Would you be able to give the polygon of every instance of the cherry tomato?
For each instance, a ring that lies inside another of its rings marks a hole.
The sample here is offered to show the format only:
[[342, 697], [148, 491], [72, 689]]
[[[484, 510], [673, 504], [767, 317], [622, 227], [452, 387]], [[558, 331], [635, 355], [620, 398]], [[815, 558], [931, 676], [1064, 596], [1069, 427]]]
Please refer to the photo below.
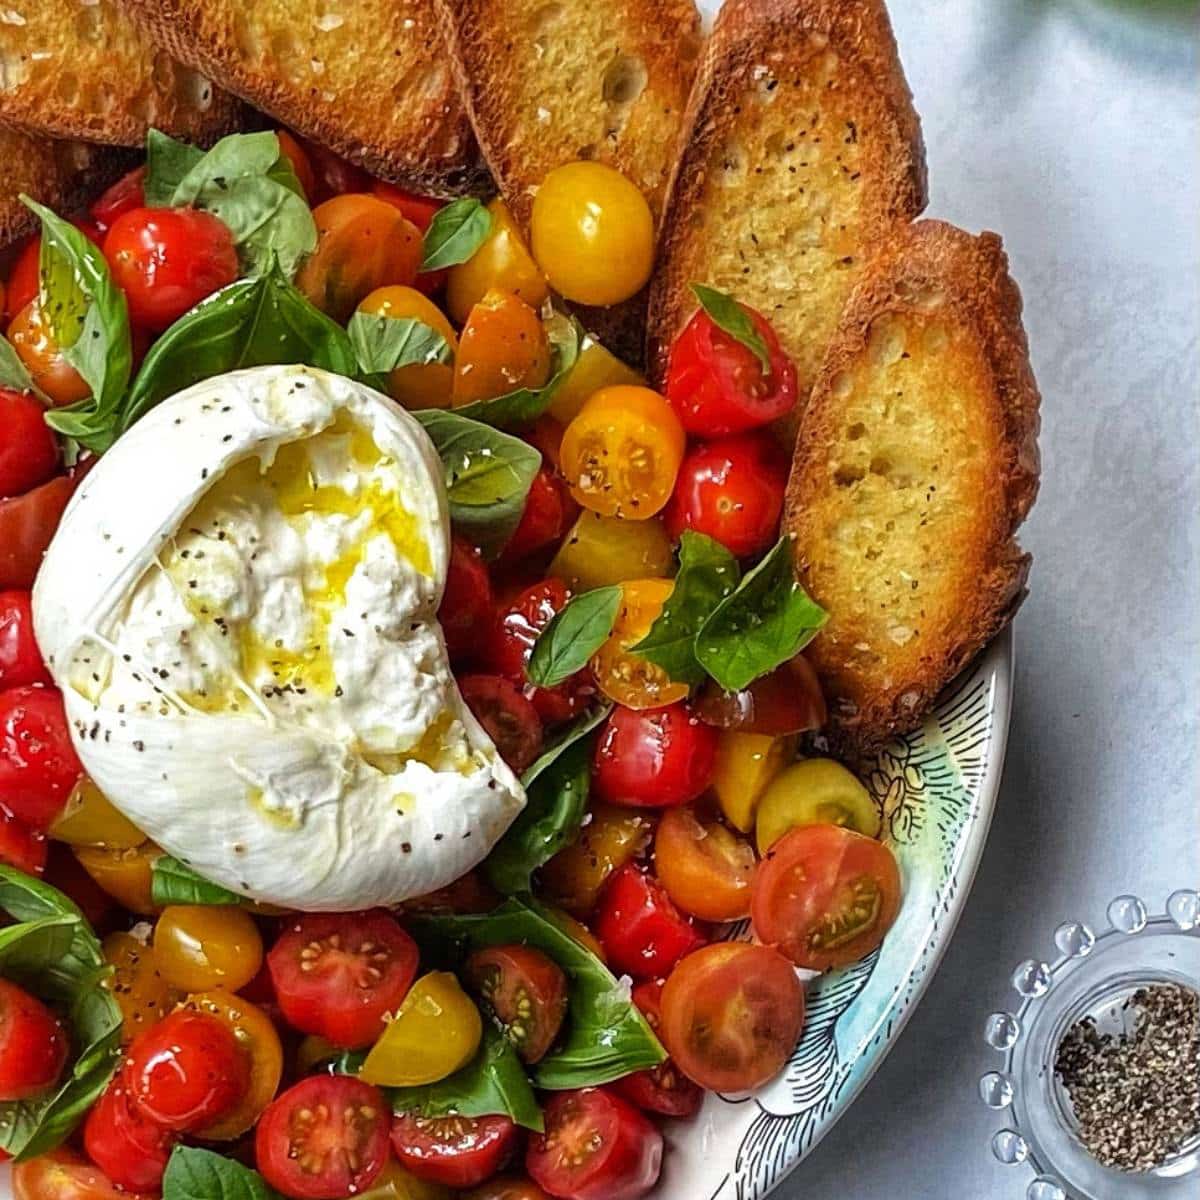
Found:
[[242, 1098], [249, 1085], [249, 1064], [228, 1026], [205, 1013], [177, 1010], [133, 1039], [123, 1069], [123, 1078], [134, 1104], [150, 1120], [169, 1130], [196, 1131], [226, 1115]]
[[460, 1193], [454, 1193], [438, 1184], [420, 1179], [391, 1157], [367, 1192], [359, 1193], [355, 1200], [451, 1200]]
[[69, 847], [52, 839], [48, 839], [45, 878], [47, 882], [69, 897], [83, 913], [88, 922], [98, 933], [102, 933], [116, 912], [115, 900], [100, 887], [81, 865]]
[[281, 154], [287, 158], [310, 206], [316, 202], [315, 195], [317, 184], [316, 176], [309, 155], [296, 137], [285, 129], [276, 129], [276, 134]]
[[142, 915], [152, 915], [159, 911], [152, 898], [152, 879], [153, 865], [163, 851], [148, 841], [138, 846], [129, 848], [90, 846], [75, 847], [73, 852], [84, 869], [99, 886], [129, 911]]
[[83, 1128], [83, 1143], [87, 1155], [117, 1187], [129, 1191], [157, 1192], [161, 1187], [168, 1160], [177, 1139], [177, 1134], [153, 1122], [134, 1104], [122, 1077], [119, 1073], [89, 1112]]
[[859, 960], [879, 946], [899, 911], [901, 886], [898, 865], [889, 848], [871, 838], [836, 825], [812, 825], [794, 828], [774, 843], [760, 865], [753, 889], [751, 916], [756, 936], [765, 944], [776, 946], [797, 965], [819, 972]]
[[[394, 206], [425, 235], [436, 213], [445, 206], [446, 201], [413, 193], [381, 180], [374, 180], [371, 186], [372, 194]], [[436, 271], [419, 273], [415, 286], [421, 291], [431, 295], [441, 289], [447, 279], [448, 271], [444, 269]]]
[[584, 509], [563, 541], [548, 569], [549, 574], [563, 581], [570, 590], [577, 592], [640, 578], [661, 578], [671, 574], [674, 564], [674, 550], [659, 518], [631, 522]]
[[[656, 1067], [636, 1072], [618, 1080], [611, 1086], [627, 1100], [643, 1110], [670, 1117], [680, 1118], [693, 1116], [699, 1109], [703, 1100], [703, 1089], [684, 1076], [672, 1060], [668, 1059]], [[656, 1033], [661, 1026], [661, 996], [664, 982], [657, 980], [645, 980], [635, 985], [632, 991], [632, 999]]]
[[594, 928], [614, 969], [640, 979], [665, 975], [680, 958], [704, 945], [706, 940], [690, 917], [680, 913], [661, 884], [634, 864], [628, 864], [613, 876], [602, 893]]
[[151, 1194], [120, 1191], [104, 1175], [99, 1168], [83, 1159], [80, 1155], [64, 1146], [48, 1153], [15, 1165], [12, 1172], [13, 1200], [151, 1200]]
[[0, 1101], [23, 1100], [43, 1093], [57, 1081], [65, 1064], [69, 1047], [68, 1037], [60, 1021], [40, 1000], [8, 980], [0, 979]]
[[0, 862], [31, 875], [43, 875], [46, 866], [48, 849], [46, 835], [32, 829], [12, 815], [10, 811], [0, 801]]
[[432, 893], [405, 901], [403, 906], [406, 911], [429, 914], [473, 914], [489, 912], [500, 903], [500, 897], [478, 871], [472, 870], [450, 884]]
[[492, 225], [488, 236], [467, 262], [450, 267], [447, 277], [446, 303], [451, 317], [461, 325], [465, 323], [472, 308], [492, 289], [514, 293], [535, 311], [541, 308], [549, 293], [545, 279], [526, 247], [513, 219], [501, 198], [497, 197], [487, 205]]
[[254, 1137], [257, 1166], [269, 1185], [295, 1200], [337, 1200], [363, 1192], [376, 1180], [388, 1158], [388, 1104], [381, 1091], [348, 1075], [307, 1077], [280, 1096], [264, 1112]]
[[520, 388], [538, 388], [549, 378], [551, 358], [548, 339], [543, 325], [536, 312], [513, 293], [492, 289], [472, 308], [462, 330], [455, 362], [452, 403], [456, 407], [506, 394]]
[[125, 291], [131, 321], [153, 331], [162, 331], [199, 302], [239, 277], [239, 264], [232, 233], [220, 219], [210, 213], [190, 208], [137, 208], [120, 215], [104, 239], [104, 253], [115, 281]]
[[804, 1021], [804, 993], [793, 969], [784, 957], [770, 947], [733, 942], [712, 944], [683, 959], [668, 978], [662, 993], [661, 1037], [667, 1049], [682, 1071], [702, 1088], [727, 1093], [742, 1092], [764, 1085], [782, 1069], [796, 1046]]
[[654, 826], [653, 820], [643, 811], [594, 802], [590, 807], [590, 819], [582, 828], [576, 840], [553, 857], [541, 871], [541, 890], [556, 904], [578, 917], [587, 917], [595, 907], [602, 888], [612, 874], [631, 861], [649, 844]]
[[554, 288], [566, 298], [586, 305], [607, 306], [625, 301], [637, 293], [649, 279], [654, 256], [654, 221], [647, 201], [637, 187], [614, 168], [595, 161], [579, 161], [558, 166], [545, 176], [534, 197], [531, 216], [531, 245], [534, 258]]
[[372, 184], [372, 178], [365, 170], [318, 143], [297, 136], [296, 140], [309, 158], [315, 177], [314, 191], [308, 195], [309, 204], [314, 206], [332, 197], [350, 193], [368, 192]]
[[657, 1182], [661, 1167], [663, 1139], [656, 1127], [638, 1110], [610, 1090], [591, 1088], [555, 1093], [545, 1108], [545, 1133], [532, 1137], [526, 1155], [526, 1168], [533, 1180], [552, 1195], [577, 1200], [637, 1200], [647, 1194]]
[[565, 425], [575, 418], [591, 395], [604, 388], [617, 385], [646, 386], [646, 381], [640, 373], [626, 364], [590, 335], [585, 335], [574, 366], [555, 391], [549, 409], [551, 415]]
[[102, 946], [105, 961], [113, 971], [101, 984], [111, 992], [122, 1013], [122, 1042], [127, 1045], [138, 1034], [163, 1019], [174, 1007], [180, 997], [161, 975], [153, 946], [145, 943], [130, 932], [114, 932], [104, 939]]
[[78, 372], [67, 360], [47, 321], [43, 317], [39, 301], [35, 298], [17, 313], [10, 324], [7, 335], [9, 340], [28, 372], [34, 385], [44, 393], [55, 406], [64, 406], [80, 401], [91, 395], [90, 387]]
[[657, 876], [673, 901], [685, 912], [707, 921], [718, 922], [731, 921], [748, 917], [752, 882], [757, 861], [752, 846], [716, 820], [703, 820], [691, 806], [673, 809], [664, 814], [655, 838], [655, 868]]
[[[454, 367], [446, 362], [415, 363], [394, 369], [387, 376], [388, 393], [409, 410], [450, 406], [454, 377]], [[359, 311], [401, 319], [408, 318], [417, 320], [441, 334], [453, 352], [458, 353], [458, 339], [447, 318], [435, 304], [414, 287], [386, 286], [373, 291], [359, 303]]]
[[19, 687], [0, 694], [0, 795], [15, 816], [36, 829], [46, 830], [62, 810], [82, 769], [70, 739], [61, 693], [57, 689], [42, 687]]
[[777, 538], [790, 465], [779, 447], [766, 433], [748, 433], [724, 438], [693, 447], [683, 460], [672, 496], [663, 514], [668, 534], [677, 541], [685, 529], [695, 530], [719, 541], [737, 557], [756, 555], [767, 549]]
[[536, 1063], [543, 1058], [554, 1042], [566, 1016], [568, 999], [565, 973], [553, 960], [535, 948], [519, 945], [503, 945], [477, 950], [468, 959], [465, 972], [468, 982], [479, 997], [486, 1011], [512, 1044], [524, 1063]]
[[42, 484], [56, 472], [59, 464], [58, 446], [54, 435], [45, 421], [45, 409], [33, 395], [0, 387], [0, 427], [5, 432], [0, 444], [0, 498], [20, 495]]
[[438, 616], [451, 661], [461, 662], [473, 657], [480, 649], [480, 631], [489, 628], [493, 618], [493, 596], [488, 568], [479, 550], [460, 536], [452, 535], [448, 571]]
[[702, 722], [722, 728], [775, 736], [798, 733], [823, 727], [827, 717], [826, 705], [814, 670], [804, 655], [799, 655], [769, 674], [753, 681], [746, 689], [736, 693], [725, 692], [711, 679], [702, 687], [695, 702], [695, 709]]
[[106, 232], [125, 213], [145, 206], [144, 185], [147, 166], [143, 165], [128, 172], [108, 188], [90, 205], [89, 212], [101, 232]]
[[662, 667], [629, 650], [643, 640], [660, 614], [673, 589], [673, 582], [668, 579], [639, 579], [623, 582], [621, 603], [609, 637], [592, 657], [590, 664], [598, 687], [609, 699], [628, 708], [641, 710], [661, 707], [685, 699], [689, 692], [688, 684], [673, 682]]
[[560, 541], [564, 536], [579, 512], [579, 508], [572, 497], [564, 480], [550, 467], [543, 463], [532, 482], [519, 523], [503, 550], [499, 560], [503, 566], [517, 563]]
[[765, 344], [771, 370], [765, 374], [758, 358], [751, 350], [717, 327], [703, 310], [699, 308], [671, 347], [666, 384], [666, 395], [689, 433], [707, 437], [735, 433], [761, 426], [786, 416], [796, 406], [797, 382], [795, 367], [781, 349], [777, 336], [765, 318], [747, 306], [740, 306], [756, 327]]
[[731, 825], [743, 833], [753, 830], [758, 805], [765, 789], [795, 755], [796, 739], [790, 736], [775, 737], [732, 730], [722, 730], [719, 739], [712, 787], [722, 812]]
[[881, 814], [870, 793], [858, 778], [843, 765], [831, 759], [814, 757], [795, 763], [781, 772], [764, 791], [756, 813], [756, 844], [762, 856], [791, 828], [808, 825], [831, 824], [845, 827], [872, 838], [879, 835], [881, 823]]
[[0, 588], [31, 588], [41, 561], [76, 485], [76, 480], [65, 476], [59, 476], [18, 497], [0, 500]]
[[28, 304], [38, 297], [40, 284], [40, 236], [34, 235], [27, 239], [13, 263], [7, 282], [4, 311], [5, 317], [8, 322]]
[[579, 504], [601, 514], [635, 520], [649, 519], [661, 510], [669, 500], [684, 453], [685, 434], [676, 415], [661, 396], [646, 388], [619, 386], [604, 389], [592, 395], [565, 431], [562, 447], [562, 469]]
[[78, 779], [61, 814], [52, 825], [50, 832], [55, 839], [76, 846], [98, 846], [121, 849], [138, 847], [147, 841], [146, 835], [113, 806], [89, 777], [84, 773]]
[[52, 680], [46, 668], [37, 645], [34, 632], [30, 592], [25, 589], [0, 591], [0, 690], [36, 684], [50, 684]]
[[154, 948], [158, 968], [169, 985], [186, 992], [196, 992], [218, 987], [237, 992], [255, 977], [263, 961], [262, 941], [253, 919], [242, 909], [230, 906], [172, 905], [164, 909], [155, 925]]
[[476, 675], [463, 676], [458, 682], [463, 700], [495, 744], [500, 756], [517, 775], [531, 764], [541, 751], [543, 738], [541, 723], [536, 709], [515, 684], [500, 675]]
[[489, 1181], [468, 1192], [463, 1200], [551, 1200], [546, 1192], [527, 1178], [516, 1176], [506, 1175]]
[[626, 806], [663, 808], [686, 803], [698, 797], [710, 784], [714, 768], [717, 740], [715, 731], [695, 718], [687, 704], [677, 703], [662, 708], [636, 711], [620, 706], [614, 709], [597, 739], [593, 760], [593, 783], [600, 798]]
[[519, 1139], [519, 1132], [513, 1121], [501, 1115], [479, 1117], [453, 1116], [426, 1118], [411, 1113], [394, 1117], [391, 1129], [392, 1148], [401, 1165], [417, 1177], [453, 1188], [468, 1188], [478, 1185], [501, 1169], [512, 1155]]
[[415, 978], [418, 960], [417, 946], [392, 917], [381, 911], [349, 914], [305, 914], [289, 924], [266, 958], [283, 1015], [290, 1025], [303, 1032], [319, 1035], [340, 1046], [356, 1049], [371, 1044], [383, 1030], [386, 1016], [398, 1008]]

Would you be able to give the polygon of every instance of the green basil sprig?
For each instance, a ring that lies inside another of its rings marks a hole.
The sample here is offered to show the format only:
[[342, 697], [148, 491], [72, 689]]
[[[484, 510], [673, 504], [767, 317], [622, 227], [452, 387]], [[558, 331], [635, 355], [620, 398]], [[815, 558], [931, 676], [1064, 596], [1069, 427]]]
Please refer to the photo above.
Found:
[[348, 323], [347, 332], [355, 353], [360, 371], [364, 376], [383, 375], [402, 366], [453, 362], [453, 352], [445, 337], [428, 325], [414, 318], [402, 318], [356, 311]]
[[257, 1172], [230, 1158], [212, 1151], [179, 1145], [172, 1152], [163, 1178], [162, 1200], [280, 1200], [278, 1195]]
[[530, 682], [540, 687], [554, 687], [583, 668], [609, 637], [622, 601], [621, 585], [610, 585], [582, 593], [572, 598], [549, 622], [538, 637], [526, 666], [526, 675]]
[[731, 296], [706, 285], [693, 283], [692, 290], [703, 309], [717, 327], [751, 351], [759, 361], [764, 376], [770, 375], [772, 369], [769, 350], [760, 331], [742, 306]]
[[169, 855], [160, 855], [151, 865], [151, 892], [154, 905], [161, 906], [175, 904], [198, 905], [236, 905], [242, 903], [246, 898], [226, 888], [205, 879], [179, 860]]
[[465, 262], [473, 256], [491, 232], [492, 218], [487, 208], [475, 197], [462, 197], [441, 208], [434, 216], [424, 236], [421, 272], [438, 270]]

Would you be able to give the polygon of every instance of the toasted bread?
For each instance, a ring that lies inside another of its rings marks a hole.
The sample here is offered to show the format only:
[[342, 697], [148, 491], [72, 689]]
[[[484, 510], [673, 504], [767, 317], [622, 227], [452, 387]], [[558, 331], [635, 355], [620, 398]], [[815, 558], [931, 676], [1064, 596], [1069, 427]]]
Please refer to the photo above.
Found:
[[882, 0], [728, 0], [717, 18], [689, 104], [686, 146], [672, 176], [651, 295], [647, 353], [652, 379], [662, 382], [669, 343], [698, 306], [689, 285], [699, 281], [727, 292], [765, 314], [797, 368], [801, 397], [806, 396], [844, 303], [860, 271], [865, 251], [894, 225], [918, 215], [927, 200], [921, 132]]
[[208, 143], [239, 125], [244, 111], [240, 103], [154, 46], [141, 30], [110, 0], [95, 0], [84, 5], [77, 0], [10, 0], [0, 31], [0, 121], [28, 132], [125, 146], [141, 145], [151, 125], [193, 142]]
[[480, 189], [487, 181], [428, 0], [256, 0], [119, 0], [166, 50], [278, 119], [381, 176], [425, 193], [447, 195]]
[[973, 236], [943, 222], [923, 221], [893, 231], [866, 264], [842, 315], [802, 416], [787, 496], [784, 526], [793, 535], [798, 578], [831, 617], [808, 651], [829, 701], [832, 738], [844, 750], [861, 753], [918, 724], [943, 688], [1010, 619], [1023, 598], [1030, 561], [1013, 536], [1035, 500], [1038, 483], [1039, 398], [1021, 322], [1021, 299], [997, 234]]

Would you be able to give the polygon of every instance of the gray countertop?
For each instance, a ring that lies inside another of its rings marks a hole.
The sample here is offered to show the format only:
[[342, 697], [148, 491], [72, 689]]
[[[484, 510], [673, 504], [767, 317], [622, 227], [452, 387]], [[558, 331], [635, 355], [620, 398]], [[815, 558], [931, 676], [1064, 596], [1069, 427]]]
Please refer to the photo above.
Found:
[[1195, 17], [1153, 18], [1163, 0], [890, 0], [893, 22], [926, 136], [933, 216], [1002, 232], [1025, 299], [1026, 323], [1043, 400], [1043, 484], [1023, 540], [1034, 556], [1031, 592], [1017, 622], [1017, 685], [1005, 780], [983, 865], [948, 956], [897, 1047], [839, 1125], [781, 1189], [781, 1200], [836, 1197], [840, 1200], [1019, 1200], [1033, 1173], [993, 1162], [987, 1142], [999, 1123], [977, 1100], [976, 1079], [995, 1064], [979, 1036], [985, 1014], [1014, 1000], [1007, 980], [1024, 957], [1053, 955], [1053, 929], [1070, 916], [1102, 925], [1108, 899], [1132, 890], [1158, 912], [1171, 889], [1200, 884], [1200, 552], [1200, 205]]

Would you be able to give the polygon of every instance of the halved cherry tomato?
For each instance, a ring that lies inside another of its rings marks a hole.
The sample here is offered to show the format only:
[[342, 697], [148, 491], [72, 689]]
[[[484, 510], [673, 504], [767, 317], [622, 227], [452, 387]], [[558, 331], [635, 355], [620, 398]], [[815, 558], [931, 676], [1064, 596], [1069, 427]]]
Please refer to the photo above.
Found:
[[746, 689], [736, 693], [725, 692], [711, 679], [701, 690], [695, 702], [695, 711], [702, 721], [721, 728], [774, 736], [798, 733], [823, 727], [827, 718], [826, 705], [814, 670], [803, 655], [798, 655], [769, 674], [753, 681]]
[[711, 783], [718, 737], [713, 729], [698, 720], [685, 703], [677, 703], [661, 708], [638, 711], [619, 706], [612, 711], [597, 740], [593, 758], [593, 782], [600, 798], [627, 806], [661, 808], [687, 803], [699, 796]]
[[469, 984], [481, 1000], [483, 1007], [526, 1063], [535, 1063], [541, 1060], [554, 1042], [566, 1016], [568, 1000], [566, 978], [562, 969], [544, 953], [534, 948], [520, 945], [502, 945], [475, 951], [467, 960], [465, 972]]
[[86, 774], [81, 774], [73, 788], [63, 811], [51, 826], [50, 833], [57, 840], [76, 846], [99, 846], [118, 849], [138, 847], [147, 841], [146, 835], [140, 830], [112, 804]]
[[756, 815], [756, 843], [760, 854], [764, 854], [791, 828], [808, 825], [831, 824], [845, 827], [872, 838], [879, 834], [881, 822], [880, 811], [868, 790], [856, 776], [840, 763], [828, 758], [808, 758], [790, 765], [776, 777], [763, 793]]
[[[656, 1067], [636, 1072], [618, 1080], [611, 1086], [627, 1100], [644, 1110], [670, 1117], [690, 1117], [698, 1111], [703, 1101], [703, 1089], [684, 1076], [672, 1060], [668, 1059]], [[657, 980], [647, 980], [636, 984], [632, 990], [632, 999], [654, 1031], [658, 1031], [661, 1024], [661, 996], [664, 982]]]
[[758, 805], [767, 786], [795, 756], [796, 739], [790, 735], [775, 737], [729, 729], [720, 732], [712, 787], [724, 816], [733, 827], [746, 834], [753, 829]]
[[12, 1174], [13, 1200], [152, 1200], [151, 1194], [120, 1190], [94, 1165], [84, 1160], [82, 1156], [64, 1146], [48, 1153], [15, 1165]]
[[128, 932], [114, 932], [104, 939], [102, 946], [105, 961], [113, 970], [102, 982], [102, 986], [111, 992], [122, 1012], [122, 1042], [127, 1045], [137, 1034], [162, 1020], [174, 1007], [180, 996], [160, 974], [153, 945], [142, 942], [135, 934]]
[[153, 865], [163, 852], [148, 840], [139, 846], [126, 848], [93, 846], [81, 846], [73, 848], [73, 853], [88, 875], [109, 895], [130, 911], [142, 915], [154, 915], [158, 910], [152, 895], [152, 879]]
[[17, 313], [9, 326], [7, 337], [27, 370], [35, 386], [48, 397], [55, 406], [69, 405], [91, 396], [91, 388], [79, 373], [67, 360], [47, 321], [43, 317], [39, 300], [35, 298]]
[[254, 1137], [257, 1167], [270, 1186], [296, 1200], [341, 1200], [367, 1190], [379, 1175], [388, 1157], [388, 1104], [381, 1091], [348, 1075], [320, 1075], [306, 1078], [282, 1094], [264, 1112]]
[[609, 699], [628, 708], [640, 710], [658, 708], [685, 699], [689, 692], [689, 684], [672, 681], [663, 668], [645, 658], [630, 652], [630, 648], [643, 640], [660, 614], [674, 587], [671, 579], [635, 579], [622, 583], [622, 600], [609, 637], [592, 657], [590, 664], [598, 687]]
[[474, 656], [481, 650], [481, 630], [486, 630], [493, 619], [493, 596], [488, 568], [479, 550], [460, 536], [452, 535], [449, 565], [438, 617], [451, 660], [460, 662]]
[[476, 674], [460, 677], [458, 684], [463, 700], [492, 740], [505, 763], [518, 774], [531, 764], [541, 751], [543, 740], [542, 726], [536, 709], [515, 684], [501, 676]]
[[83, 1145], [88, 1156], [118, 1188], [130, 1191], [156, 1192], [160, 1190], [167, 1163], [179, 1135], [150, 1120], [134, 1103], [122, 1075], [118, 1073], [88, 1114], [83, 1130]]
[[760, 361], [751, 350], [717, 327], [703, 309], [698, 309], [671, 347], [666, 386], [666, 395], [689, 433], [706, 436], [736, 433], [764, 425], [787, 415], [797, 403], [797, 382], [795, 368], [781, 348], [775, 332], [764, 317], [747, 306], [741, 305], [764, 341], [770, 363], [770, 372], [764, 373]]
[[691, 806], [670, 809], [660, 822], [655, 841], [655, 868], [657, 876], [673, 901], [685, 912], [707, 921], [722, 922], [744, 918], [749, 914], [751, 887], [757, 860], [752, 846], [717, 820], [703, 820]]
[[254, 921], [244, 909], [230, 906], [195, 905], [173, 905], [165, 908], [156, 923], [153, 942], [158, 969], [168, 984], [183, 991], [196, 992], [220, 986], [230, 991], [239, 991], [255, 977], [263, 961], [263, 944]]
[[89, 212], [101, 232], [105, 232], [125, 213], [145, 206], [144, 185], [147, 166], [143, 165], [128, 172], [109, 187], [90, 205]]
[[537, 313], [513, 293], [492, 289], [472, 308], [463, 327], [455, 360], [452, 403], [455, 407], [506, 394], [519, 388], [536, 388], [544, 384], [549, 376], [551, 357], [546, 331]]
[[590, 819], [581, 830], [576, 840], [558, 853], [542, 868], [541, 890], [553, 902], [578, 917], [587, 917], [594, 908], [604, 885], [612, 874], [631, 861], [649, 844], [654, 827], [653, 819], [644, 811], [597, 802], [590, 806]]
[[506, 1175], [489, 1181], [468, 1192], [463, 1200], [551, 1200], [546, 1192], [527, 1178]]
[[404, 901], [404, 911], [432, 914], [473, 914], [489, 912], [500, 903], [500, 897], [479, 872], [472, 870], [447, 886], [427, 895]]
[[594, 393], [565, 431], [562, 447], [562, 470], [581, 506], [603, 514], [637, 520], [648, 519], [660, 511], [669, 500], [684, 453], [685, 434], [677, 416], [660, 395], [644, 387], [614, 386]]
[[545, 278], [528, 251], [508, 209], [499, 196], [487, 205], [492, 224], [488, 236], [467, 262], [451, 267], [448, 272], [446, 297], [447, 307], [452, 318], [461, 325], [465, 323], [472, 308], [492, 289], [514, 293], [535, 311], [541, 308], [549, 293]]
[[47, 839], [44, 833], [34, 830], [18, 819], [0, 801], [0, 862], [31, 875], [42, 875], [45, 869], [48, 853]]
[[[449, 363], [429, 362], [411, 364], [391, 370], [387, 378], [388, 393], [409, 410], [450, 406], [455, 368]], [[453, 328], [445, 316], [435, 304], [414, 287], [392, 285], [378, 288], [365, 297], [358, 306], [360, 312], [378, 314], [396, 319], [414, 319], [433, 329], [444, 337], [452, 352], [457, 352], [458, 340]]]
[[281, 154], [287, 158], [310, 206], [316, 203], [315, 195], [317, 184], [315, 172], [308, 154], [295, 136], [285, 129], [276, 129], [276, 134]]
[[36, 684], [50, 684], [52, 681], [43, 661], [35, 638], [30, 592], [25, 589], [0, 591], [0, 690]]
[[28, 304], [38, 297], [40, 282], [40, 236], [34, 235], [25, 241], [13, 264], [7, 280], [4, 311], [5, 319], [9, 321]]
[[103, 249], [115, 282], [125, 291], [131, 321], [153, 331], [162, 331], [200, 301], [238, 278], [239, 264], [233, 236], [228, 226], [212, 213], [189, 208], [135, 208], [120, 215], [106, 235]]
[[550, 414], [565, 425], [575, 418], [591, 395], [604, 388], [617, 385], [645, 386], [645, 378], [618, 358], [599, 342], [587, 334], [583, 340], [574, 366], [554, 393], [549, 410]]
[[631, 521], [605, 516], [585, 509], [580, 514], [549, 567], [547, 573], [561, 580], [573, 591], [582, 591], [641, 578], [664, 578], [673, 571], [674, 554], [671, 542], [658, 518], [641, 521]]
[[34, 828], [46, 830], [61, 812], [82, 769], [71, 741], [61, 694], [57, 689], [45, 687], [18, 687], [0, 694], [0, 796], [15, 816]]
[[478, 1117], [453, 1116], [426, 1118], [411, 1113], [394, 1117], [391, 1130], [392, 1148], [401, 1165], [418, 1177], [453, 1188], [469, 1188], [481, 1183], [504, 1166], [515, 1150], [520, 1134], [513, 1121], [502, 1115]]
[[702, 533], [720, 542], [738, 558], [759, 554], [776, 541], [790, 466], [778, 444], [765, 433], [745, 433], [694, 446], [684, 457], [673, 494], [662, 516], [669, 535], [677, 541], [686, 528]]
[[283, 1016], [297, 1030], [325, 1037], [338, 1046], [357, 1048], [371, 1044], [383, 1030], [386, 1016], [398, 1008], [415, 978], [418, 961], [417, 946], [393, 918], [381, 910], [363, 913], [302, 915], [289, 925], [266, 957]]
[[652, 1189], [660, 1174], [663, 1145], [662, 1135], [642, 1113], [610, 1090], [593, 1088], [555, 1093], [545, 1108], [545, 1133], [532, 1137], [526, 1155], [526, 1168], [533, 1179], [551, 1195], [578, 1200], [639, 1200]]
[[726, 1093], [742, 1092], [764, 1085], [784, 1067], [798, 1040], [804, 1021], [804, 992], [789, 962], [771, 947], [732, 942], [710, 945], [682, 960], [667, 980], [661, 998], [663, 1043], [682, 1071], [703, 1088]]
[[76, 486], [76, 479], [61, 475], [20, 496], [9, 499], [0, 499], [0, 588], [31, 588], [46, 549]]
[[776, 946], [798, 966], [820, 971], [858, 961], [879, 946], [899, 911], [901, 884], [896, 858], [886, 846], [866, 836], [835, 825], [811, 825], [793, 829], [775, 842], [760, 865], [753, 890], [751, 916], [756, 936], [765, 944]]
[[367, 192], [372, 186], [372, 177], [362, 168], [317, 142], [294, 135], [311, 162], [316, 180], [313, 193], [308, 195], [310, 206], [315, 206], [331, 197], [349, 193]]
[[579, 507], [574, 501], [564, 480], [545, 461], [533, 479], [519, 523], [503, 549], [499, 562], [506, 566], [516, 563], [560, 541], [564, 536], [579, 512]]
[[614, 968], [639, 980], [665, 975], [681, 958], [704, 945], [706, 940], [691, 918], [680, 913], [661, 884], [634, 864], [628, 864], [615, 874], [604, 889], [594, 927]]
[[0, 498], [20, 495], [43, 483], [56, 472], [59, 462], [59, 452], [55, 436], [45, 422], [45, 408], [33, 395], [6, 388], [0, 388], [0, 427], [5, 431], [0, 443]]
[[40, 1000], [8, 980], [0, 978], [0, 1101], [23, 1100], [43, 1093], [57, 1081], [65, 1064], [69, 1047], [69, 1040], [61, 1022]]

